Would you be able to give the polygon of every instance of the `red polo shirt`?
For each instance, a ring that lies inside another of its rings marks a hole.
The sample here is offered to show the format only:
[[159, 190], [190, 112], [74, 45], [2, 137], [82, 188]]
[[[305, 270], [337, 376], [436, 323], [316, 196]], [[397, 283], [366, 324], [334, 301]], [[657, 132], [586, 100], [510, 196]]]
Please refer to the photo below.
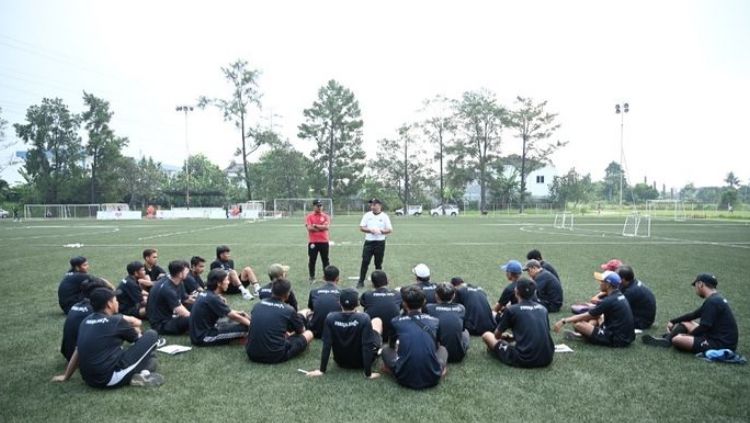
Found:
[[[330, 225], [330, 216], [323, 212], [319, 213], [312, 212], [307, 215], [306, 220], [306, 225], [318, 224], [319, 225]], [[323, 231], [308, 231], [308, 238], [310, 243], [325, 243], [329, 242], [329, 230]]]

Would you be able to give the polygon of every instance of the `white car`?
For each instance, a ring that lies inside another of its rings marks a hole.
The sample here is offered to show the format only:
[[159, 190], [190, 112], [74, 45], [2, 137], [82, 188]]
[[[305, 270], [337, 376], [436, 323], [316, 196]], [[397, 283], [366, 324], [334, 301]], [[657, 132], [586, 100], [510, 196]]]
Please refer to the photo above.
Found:
[[[408, 208], [408, 215], [411, 216], [421, 216], [423, 209], [422, 205], [409, 205]], [[403, 216], [404, 214], [404, 209], [402, 208], [398, 208], [400, 209], [395, 210], [395, 215], [398, 216]]]
[[453, 204], [445, 204], [443, 205], [439, 205], [438, 207], [431, 209], [430, 214], [432, 216], [438, 216], [442, 215], [457, 216], [459, 213], [459, 209], [457, 205]]
[[0, 209], [0, 218], [8, 218], [10, 217], [10, 213], [7, 211], [1, 208]]

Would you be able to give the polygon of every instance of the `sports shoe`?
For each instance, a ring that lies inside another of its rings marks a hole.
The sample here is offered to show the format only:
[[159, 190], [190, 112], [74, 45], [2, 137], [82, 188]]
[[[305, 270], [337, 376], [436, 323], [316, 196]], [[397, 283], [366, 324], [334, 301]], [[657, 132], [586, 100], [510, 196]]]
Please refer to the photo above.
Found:
[[581, 340], [583, 336], [579, 333], [574, 331], [567, 330], [565, 331], [564, 332], [564, 339], [569, 340]]
[[161, 386], [164, 382], [164, 377], [158, 373], [152, 372], [147, 371], [149, 370], [144, 370], [132, 376], [130, 383], [131, 386], [147, 387], [150, 386]]
[[655, 337], [651, 335], [644, 335], [642, 338], [642, 342], [647, 345], [659, 347], [668, 348], [671, 346], [671, 342], [667, 339], [662, 337]]
[[254, 298], [253, 294], [246, 290], [242, 292], [242, 296], [245, 301], [246, 300], [250, 301], [254, 300]]
[[162, 338], [158, 338], [156, 345], [156, 348], [159, 348], [164, 346], [165, 344], [166, 346], [167, 341], [165, 338], [161, 337]]

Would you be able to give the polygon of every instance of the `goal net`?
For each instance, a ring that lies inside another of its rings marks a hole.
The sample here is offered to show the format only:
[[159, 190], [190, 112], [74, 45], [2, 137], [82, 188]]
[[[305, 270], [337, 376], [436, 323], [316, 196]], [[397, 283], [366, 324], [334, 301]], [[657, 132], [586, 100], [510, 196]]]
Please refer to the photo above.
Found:
[[559, 213], [555, 214], [555, 219], [553, 225], [554, 228], [560, 229], [573, 230], [574, 226], [574, 215], [568, 212]]
[[24, 207], [24, 219], [66, 219], [87, 218], [96, 219], [98, 211], [102, 210], [100, 204], [26, 204]]
[[671, 217], [674, 221], [685, 221], [687, 217], [685, 209], [685, 203], [681, 200], [647, 200], [647, 210], [650, 215], [659, 215], [667, 217]]
[[651, 237], [651, 215], [642, 215], [638, 213], [632, 213], [626, 217], [626, 220], [623, 227], [622, 235], [629, 237]]
[[274, 200], [273, 217], [292, 217], [303, 216], [312, 211], [313, 209], [313, 201], [316, 199], [320, 200], [323, 206], [323, 211], [333, 217], [333, 208], [332, 199], [328, 198], [280, 198]]

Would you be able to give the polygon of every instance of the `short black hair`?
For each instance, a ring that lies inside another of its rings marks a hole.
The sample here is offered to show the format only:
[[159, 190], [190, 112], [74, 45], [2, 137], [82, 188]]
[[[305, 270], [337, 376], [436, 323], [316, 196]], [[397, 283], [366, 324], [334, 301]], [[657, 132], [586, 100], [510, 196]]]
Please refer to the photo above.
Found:
[[197, 266], [197, 265], [201, 263], [205, 263], [206, 261], [205, 259], [199, 256], [193, 256], [192, 258], [191, 256], [190, 263], [191, 267]]
[[220, 268], [215, 268], [210, 271], [207, 277], [206, 286], [209, 290], [214, 291], [224, 279], [228, 276], [228, 272]]
[[111, 285], [105, 280], [101, 278], [97, 277], [91, 277], [91, 278], [84, 280], [81, 285], [81, 291], [85, 299], [86, 298], [90, 298], [91, 293], [96, 289], [102, 288], [112, 290]]
[[82, 256], [76, 256], [71, 258], [69, 262], [70, 266], [71, 266], [69, 271], [72, 272], [82, 265], [87, 262], [86, 258]]
[[142, 255], [145, 260], [148, 256], [149, 257], [155, 253], [159, 252], [158, 251], [157, 249], [150, 248], [144, 249]]
[[531, 249], [527, 254], [527, 260], [532, 260], [532, 259], [540, 261], [542, 260], [542, 256], [540, 251], [537, 249]]
[[534, 281], [525, 277], [523, 277], [518, 280], [516, 287], [516, 290], [521, 298], [525, 300], [531, 299], [536, 291], [536, 285]]
[[340, 273], [338, 268], [336, 266], [330, 265], [324, 268], [324, 280], [328, 282], [334, 282], [338, 278]]
[[229, 252], [231, 251], [229, 247], [226, 245], [221, 245], [216, 247], [216, 257], [217, 259], [221, 257], [219, 256], [224, 253]]
[[624, 280], [630, 282], [634, 280], [635, 279], [635, 275], [633, 270], [631, 266], [629, 265], [623, 264], [617, 269], [617, 273], [623, 281]]
[[430, 281], [430, 276], [424, 277], [422, 277], [416, 276], [416, 280], [421, 282], [426, 283]]
[[462, 285], [464, 282], [464, 281], [461, 277], [457, 276], [456, 277], [452, 277], [450, 281], [451, 285], [452, 285], [455, 287]]
[[272, 289], [272, 293], [273, 297], [278, 298], [282, 298], [287, 295], [288, 295], [291, 290], [291, 282], [286, 279], [280, 278], [273, 281], [271, 289]]
[[126, 268], [127, 274], [131, 276], [135, 274], [140, 269], [144, 268], [144, 264], [142, 262], [138, 261], [134, 261], [130, 263], [126, 266]]
[[97, 288], [92, 291], [89, 296], [89, 299], [92, 307], [95, 312], [100, 312], [105, 309], [107, 304], [115, 295], [114, 291], [108, 288]]
[[168, 269], [170, 276], [174, 277], [180, 274], [184, 269], [189, 268], [189, 264], [184, 260], [172, 260], [168, 265]]
[[450, 303], [454, 299], [456, 291], [453, 285], [446, 283], [442, 283], [437, 286], [436, 290], [436, 294], [439, 299], [444, 303]]
[[387, 285], [388, 281], [387, 276], [385, 272], [381, 270], [376, 270], [371, 273], [370, 279], [372, 283], [375, 288], [379, 288]]
[[406, 305], [408, 309], [412, 310], [416, 310], [420, 309], [424, 306], [426, 298], [424, 293], [422, 289], [416, 286], [408, 286], [401, 289], [402, 300]]

